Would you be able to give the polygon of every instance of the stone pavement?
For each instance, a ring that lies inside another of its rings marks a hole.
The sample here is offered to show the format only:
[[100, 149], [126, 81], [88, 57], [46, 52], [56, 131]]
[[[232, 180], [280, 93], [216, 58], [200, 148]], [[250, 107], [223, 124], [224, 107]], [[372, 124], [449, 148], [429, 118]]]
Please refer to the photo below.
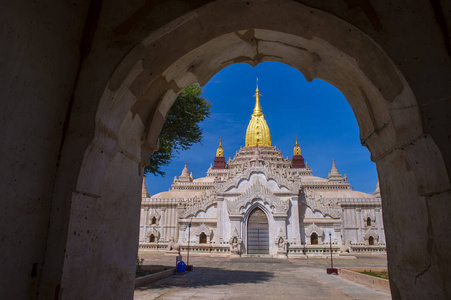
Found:
[[[194, 265], [194, 271], [181, 275], [175, 275], [135, 290], [135, 299], [248, 299], [391, 299], [390, 295], [386, 292], [374, 290], [334, 275], [326, 275], [326, 269], [331, 261], [327, 259], [292, 259], [288, 260], [268, 258], [221, 258], [205, 256], [190, 257], [190, 264]], [[352, 267], [363, 266], [386, 267], [386, 256], [367, 256], [356, 259], [334, 259], [334, 267]], [[165, 256], [140, 253], [140, 257], [145, 257], [145, 264], [159, 264], [172, 265], [176, 258]]]

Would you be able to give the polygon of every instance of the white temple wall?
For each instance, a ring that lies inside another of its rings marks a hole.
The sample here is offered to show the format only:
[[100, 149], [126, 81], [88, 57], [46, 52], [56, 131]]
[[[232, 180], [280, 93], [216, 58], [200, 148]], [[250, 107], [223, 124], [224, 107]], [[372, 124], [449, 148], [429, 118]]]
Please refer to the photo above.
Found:
[[192, 227], [187, 226], [184, 233], [184, 238], [183, 242], [186, 243], [188, 243], [188, 240], [190, 244], [192, 244], [194, 242], [195, 236], [195, 231], [193, 227], [191, 226]]
[[378, 229], [379, 239], [379, 243], [381, 243], [386, 244], [385, 233], [383, 223], [382, 210], [383, 209], [380, 208], [376, 209], [376, 215], [377, 217], [376, 222]]
[[344, 209], [343, 216], [343, 242], [346, 242], [348, 240], [352, 242], [350, 243], [358, 243], [359, 239], [360, 231], [360, 227], [358, 221], [358, 213], [355, 208], [356, 207], [349, 207], [347, 206], [342, 209]]
[[[151, 205], [141, 208], [140, 229], [140, 236], [139, 240], [142, 242], [149, 242], [149, 236], [151, 233], [152, 228], [160, 234], [159, 241], [161, 242], [165, 242], [169, 241], [172, 237], [177, 238], [178, 234], [177, 230], [178, 224], [177, 219], [178, 221], [176, 206], [172, 205], [167, 205], [164, 207]], [[154, 216], [156, 217], [156, 224], [151, 224]]]
[[214, 206], [210, 206], [210, 208], [209, 206], [204, 214], [205, 218], [217, 218], [217, 216], [218, 212], [216, 207]]
[[355, 228], [357, 229], [351, 229], [345, 230], [345, 235], [343, 239], [346, 242], [348, 239], [352, 243], [354, 244], [359, 242], [358, 233], [359, 229]]
[[188, 234], [188, 226], [184, 224], [179, 227], [179, 234], [178, 241], [179, 243], [183, 243], [187, 242]]
[[162, 225], [161, 232], [160, 240], [163, 241], [167, 241], [169, 240], [167, 232], [168, 221], [168, 217], [167, 215], [170, 208], [166, 209], [167, 210], [162, 211], [161, 218], [160, 220]]
[[305, 213], [305, 218], [321, 218], [325, 217], [321, 213], [317, 211], [313, 212], [310, 207], [307, 206]]
[[356, 215], [356, 227], [358, 227], [359, 228], [358, 233], [358, 242], [363, 242], [364, 238], [363, 240], [364, 233], [362, 231], [363, 224], [362, 209], [358, 208], [359, 209], [355, 209]]
[[163, 215], [166, 221], [165, 226], [165, 241], [169, 241], [173, 238], [178, 239], [178, 218], [176, 206], [170, 206], [164, 211]]
[[194, 218], [205, 218], [205, 212], [204, 211], [201, 211], [197, 212]]
[[145, 242], [145, 235], [147, 224], [146, 212], [145, 207], [141, 207], [140, 216], [140, 224], [139, 237], [139, 241], [141, 242]]
[[[346, 242], [346, 240], [350, 240], [354, 244], [360, 244], [365, 243], [365, 236], [366, 232], [370, 229], [378, 234], [378, 243], [382, 243], [385, 244], [385, 235], [382, 220], [382, 213], [380, 207], [369, 207], [359, 208], [352, 206], [344, 206], [343, 209], [343, 227], [343, 242]], [[367, 221], [366, 221], [369, 216], [371, 219], [371, 226], [367, 226]]]

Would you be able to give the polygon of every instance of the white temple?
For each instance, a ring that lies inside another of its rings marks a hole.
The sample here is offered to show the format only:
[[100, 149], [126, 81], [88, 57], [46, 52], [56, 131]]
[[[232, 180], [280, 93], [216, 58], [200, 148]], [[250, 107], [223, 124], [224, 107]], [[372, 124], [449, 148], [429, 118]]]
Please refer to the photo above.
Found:
[[186, 162], [181, 175], [175, 178], [169, 191], [156, 194], [150, 197], [143, 181], [140, 233], [140, 249], [165, 251], [174, 244], [178, 244], [184, 252], [190, 247], [190, 251], [215, 255], [267, 255], [277, 257], [298, 257], [323, 256], [329, 253], [331, 245], [334, 255], [349, 255], [346, 253], [385, 253], [385, 238], [382, 218], [381, 201], [378, 185], [373, 195], [352, 190], [346, 177], [339, 174], [334, 159], [327, 178], [314, 176], [311, 169], [306, 165], [297, 141], [294, 148], [292, 160], [283, 157], [280, 150], [271, 145], [270, 133], [261, 108], [257, 86], [256, 95], [256, 103], [246, 135], [246, 146], [237, 151], [236, 155], [226, 163], [221, 143], [217, 151], [213, 166], [208, 169], [205, 177], [195, 179], [189, 172]]

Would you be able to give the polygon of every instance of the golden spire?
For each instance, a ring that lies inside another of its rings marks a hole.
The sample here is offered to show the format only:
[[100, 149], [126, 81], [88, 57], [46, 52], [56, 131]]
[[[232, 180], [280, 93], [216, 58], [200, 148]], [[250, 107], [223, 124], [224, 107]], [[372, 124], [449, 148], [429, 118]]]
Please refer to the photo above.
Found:
[[216, 152], [216, 157], [223, 157], [224, 155], [224, 153], [221, 142], [221, 139], [220, 139], [218, 148]]
[[257, 82], [256, 91], [254, 96], [256, 99], [256, 101], [252, 116], [261, 116], [263, 115], [262, 110], [260, 103], [259, 96], [261, 96], [260, 92], [259, 94], [258, 83], [258, 79], [257, 77]]
[[255, 95], [256, 100], [254, 109], [247, 129], [245, 147], [253, 147], [258, 145], [261, 146], [271, 146], [271, 138], [269, 129], [264, 117], [260, 103], [259, 96], [262, 96], [259, 92], [258, 85], [258, 77], [257, 80], [257, 85]]
[[301, 150], [298, 144], [297, 138], [296, 136], [296, 141], [295, 146], [293, 150], [293, 155], [301, 155]]

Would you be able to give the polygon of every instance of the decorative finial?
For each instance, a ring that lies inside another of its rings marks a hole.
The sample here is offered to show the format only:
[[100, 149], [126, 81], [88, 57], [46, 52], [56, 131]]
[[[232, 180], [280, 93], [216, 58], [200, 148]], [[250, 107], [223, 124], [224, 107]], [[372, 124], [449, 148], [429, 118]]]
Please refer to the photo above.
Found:
[[329, 175], [327, 179], [330, 181], [342, 181], [342, 177], [339, 173], [337, 167], [336, 168], [334, 157], [332, 160], [332, 167], [329, 173]]
[[378, 179], [376, 187], [376, 189], [373, 194], [374, 196], [375, 197], [380, 198], [381, 196], [379, 183], [379, 179]]
[[182, 169], [182, 173], [179, 179], [183, 177], [189, 177], [189, 171], [187, 167], [187, 161], [185, 161], [185, 166], [183, 170]]
[[142, 197], [144, 198], [148, 198], [149, 196], [149, 195], [145, 181], [145, 178], [147, 177], [143, 176], [142, 189]]
[[258, 79], [257, 77], [256, 91], [254, 96], [256, 99], [255, 107], [253, 112], [253, 116], [261, 116], [263, 115], [262, 110], [259, 99], [260, 98], [258, 97], [262, 95], [259, 93], [258, 83]]
[[296, 136], [296, 139], [295, 146], [293, 150], [293, 155], [301, 155], [301, 150], [298, 143], [297, 138]]
[[218, 148], [216, 152], [216, 157], [222, 157], [224, 156], [224, 152], [222, 146], [221, 139], [220, 139]]
[[262, 95], [259, 92], [258, 82], [258, 78], [257, 78], [255, 95], [253, 96], [256, 98], [255, 102], [255, 106], [246, 133], [246, 138], [245, 147], [255, 147], [258, 141], [259, 146], [265, 146], [263, 147], [271, 146], [271, 137], [269, 129], [264, 117], [260, 103], [259, 97]]

